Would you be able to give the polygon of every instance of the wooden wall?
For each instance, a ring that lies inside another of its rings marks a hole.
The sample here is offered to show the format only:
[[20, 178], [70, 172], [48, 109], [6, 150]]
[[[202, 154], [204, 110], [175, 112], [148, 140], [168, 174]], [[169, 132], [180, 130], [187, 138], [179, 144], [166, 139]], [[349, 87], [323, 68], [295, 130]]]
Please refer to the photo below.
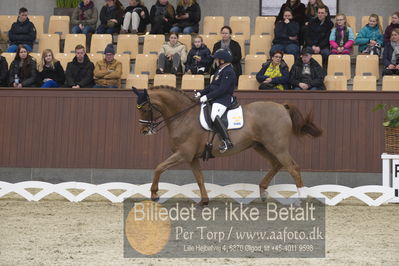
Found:
[[[18, 90], [3, 88], [0, 91], [0, 167], [61, 168], [117, 168], [152, 169], [170, 154], [166, 129], [156, 136], [141, 136], [138, 129], [138, 114], [135, 108], [136, 96], [129, 90], [58, 90], [28, 89]], [[296, 104], [303, 111], [313, 111], [316, 123], [324, 129], [324, 135], [318, 139], [305, 138], [299, 139], [293, 138], [291, 149], [294, 157], [303, 169], [309, 171], [330, 171], [381, 172], [380, 156], [383, 151], [383, 112], [372, 113], [372, 108], [378, 103], [385, 103], [399, 105], [399, 92], [295, 92], [236, 92], [241, 104], [259, 100], [269, 100]], [[204, 164], [204, 169], [223, 170], [259, 170], [268, 168], [267, 163], [252, 150], [231, 157], [212, 160]], [[184, 165], [176, 169], [188, 169]]]

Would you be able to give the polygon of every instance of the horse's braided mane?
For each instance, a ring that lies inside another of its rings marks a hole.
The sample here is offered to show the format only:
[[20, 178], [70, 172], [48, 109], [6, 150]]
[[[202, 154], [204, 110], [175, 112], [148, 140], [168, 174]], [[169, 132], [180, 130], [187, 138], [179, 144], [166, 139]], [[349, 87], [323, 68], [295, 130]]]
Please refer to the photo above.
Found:
[[155, 90], [164, 89], [173, 91], [178, 93], [190, 100], [190, 101], [194, 103], [196, 101], [186, 93], [183, 91], [174, 87], [169, 86], [165, 86], [161, 85], [162, 86], [155, 86], [148, 89], [151, 90]]

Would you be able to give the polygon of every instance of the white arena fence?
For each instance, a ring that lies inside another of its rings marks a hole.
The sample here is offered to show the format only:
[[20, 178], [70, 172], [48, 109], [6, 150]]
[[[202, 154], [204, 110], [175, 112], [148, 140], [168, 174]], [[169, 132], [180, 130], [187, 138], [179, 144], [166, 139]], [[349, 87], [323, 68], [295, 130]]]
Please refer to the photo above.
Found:
[[[59, 194], [71, 202], [80, 202], [92, 195], [97, 194], [114, 203], [123, 202], [123, 200], [134, 195], [140, 195], [146, 198], [150, 198], [150, 190], [151, 184], [136, 185], [134, 184], [117, 182], [100, 184], [98, 185], [80, 182], [67, 182], [55, 184], [37, 181], [29, 181], [17, 183], [0, 182], [0, 198], [8, 194], [13, 192], [18, 194], [29, 201], [38, 201], [53, 193]], [[370, 206], [379, 206], [382, 204], [390, 202], [399, 202], [399, 198], [395, 197], [395, 191], [394, 187], [373, 185], [363, 186], [352, 188], [339, 185], [319, 185], [305, 188], [305, 196], [308, 196], [324, 200], [325, 204], [333, 206], [350, 197], [354, 197]], [[227, 185], [223, 186], [214, 184], [206, 183], [205, 185], [210, 199], [222, 196], [233, 199], [240, 202], [247, 203], [259, 197], [259, 186], [254, 184], [240, 183]], [[161, 195], [160, 202], [163, 202], [178, 195], [197, 201], [199, 200], [198, 187], [196, 183], [181, 185], [181, 186], [168, 183], [159, 183], [159, 189], [166, 192]], [[278, 185], [273, 185], [268, 188], [269, 197], [274, 199], [285, 198], [280, 192], [294, 192], [289, 198], [294, 198], [298, 197], [297, 189], [295, 185], [289, 184], [282, 184]], [[124, 190], [124, 192], [117, 196], [109, 190]], [[380, 193], [376, 199], [371, 198], [367, 193]], [[82, 190], [78, 195], [74, 195], [69, 189]], [[34, 194], [30, 193], [27, 189], [42, 189]], [[336, 193], [331, 199], [322, 193]], [[239, 194], [241, 191], [245, 191], [245, 197]]]

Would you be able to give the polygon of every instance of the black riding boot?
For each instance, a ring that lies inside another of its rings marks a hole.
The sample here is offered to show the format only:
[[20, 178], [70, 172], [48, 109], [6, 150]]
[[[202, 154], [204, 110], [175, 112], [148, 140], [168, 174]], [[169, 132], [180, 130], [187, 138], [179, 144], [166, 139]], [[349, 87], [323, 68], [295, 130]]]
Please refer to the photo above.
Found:
[[223, 153], [229, 149], [233, 148], [233, 145], [230, 139], [227, 131], [220, 117], [218, 116], [217, 115], [214, 122], [214, 126], [216, 131], [220, 136], [222, 139], [222, 143], [219, 148], [220, 152]]

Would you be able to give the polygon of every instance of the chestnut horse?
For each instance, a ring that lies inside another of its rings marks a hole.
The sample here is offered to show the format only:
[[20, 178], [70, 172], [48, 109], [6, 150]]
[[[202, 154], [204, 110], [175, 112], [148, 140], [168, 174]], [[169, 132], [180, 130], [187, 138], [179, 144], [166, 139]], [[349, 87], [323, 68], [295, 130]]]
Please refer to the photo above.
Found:
[[[183, 91], [167, 86], [157, 86], [141, 92], [132, 88], [138, 97], [137, 102], [137, 107], [140, 113], [141, 133], [148, 135], [156, 134], [157, 126], [164, 122], [169, 132], [172, 155], [156, 167], [151, 188], [151, 200], [158, 200], [158, 187], [160, 176], [167, 169], [182, 163], [189, 163], [200, 190], [201, 198], [199, 205], [207, 205], [209, 200], [205, 187], [203, 174], [200, 169], [200, 160], [209, 136], [208, 132], [201, 127], [198, 117], [200, 109], [199, 103]], [[314, 137], [320, 137], [323, 131], [313, 123], [312, 115], [308, 114], [305, 119], [298, 109], [292, 105], [261, 101], [243, 105], [244, 125], [242, 129], [234, 130], [229, 132], [234, 147], [221, 154], [218, 148], [221, 141], [215, 137], [212, 153], [216, 157], [233, 155], [247, 149], [252, 148], [271, 163], [271, 169], [261, 181], [259, 187], [262, 200], [266, 199], [268, 185], [277, 172], [284, 166], [294, 179], [299, 194], [303, 185], [299, 167], [290, 155], [289, 144], [291, 134], [298, 136], [308, 134]]]

